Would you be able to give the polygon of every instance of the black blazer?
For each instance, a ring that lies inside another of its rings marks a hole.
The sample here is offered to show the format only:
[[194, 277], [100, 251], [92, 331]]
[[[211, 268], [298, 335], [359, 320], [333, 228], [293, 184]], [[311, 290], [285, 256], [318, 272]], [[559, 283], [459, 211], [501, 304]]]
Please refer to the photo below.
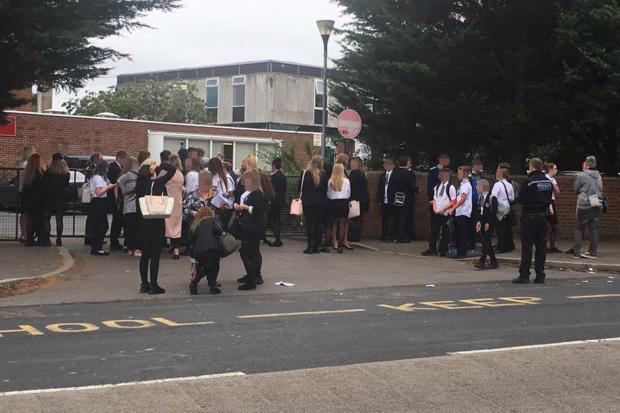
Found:
[[351, 188], [351, 200], [355, 200], [359, 202], [361, 207], [364, 212], [367, 212], [369, 205], [369, 201], [368, 180], [366, 176], [362, 171], [358, 170], [352, 170], [349, 175], [349, 177]]
[[197, 259], [202, 253], [215, 250], [218, 250], [218, 238], [223, 232], [220, 225], [215, 218], [208, 218], [203, 220], [197, 228], [191, 234], [191, 245], [190, 253], [191, 257]]
[[[162, 196], [167, 194], [165, 184], [170, 181], [176, 172], [176, 167], [167, 163], [162, 163], [156, 172], [158, 177], [153, 180], [141, 173], [138, 176], [136, 184], [136, 206], [139, 219], [139, 227], [138, 236], [140, 240], [159, 239], [164, 239], [165, 235], [165, 219], [153, 219], [145, 220], [142, 215], [139, 204], [139, 199], [147, 195], [151, 195], [151, 186], [152, 188], [152, 195]], [[161, 170], [167, 172], [163, 175], [159, 176]]]
[[69, 182], [70, 180], [70, 173], [58, 174], [47, 172], [44, 179], [45, 185], [45, 206], [48, 211], [63, 211], [68, 210], [69, 202], [73, 196]]
[[[491, 196], [491, 193], [488, 193], [485, 199], [484, 198], [482, 211], [480, 207], [480, 202], [476, 203], [473, 207], [473, 212], [474, 222], [480, 222], [482, 226], [488, 223], [492, 229], [495, 227], [497, 220], [497, 198]], [[480, 200], [481, 198], [482, 194], [480, 194]]]
[[271, 176], [271, 181], [275, 194], [274, 200], [272, 202], [272, 206], [279, 208], [283, 208], [286, 204], [287, 180], [285, 174], [280, 170], [276, 170]]
[[[311, 172], [306, 172], [302, 183], [300, 177], [300, 188], [302, 188], [302, 202], [304, 207], [326, 208], [328, 204], [327, 195], [328, 180], [327, 175], [323, 170], [320, 176], [319, 186], [315, 186]], [[304, 177], [303, 173], [301, 177]]]
[[261, 190], [251, 192], [245, 201], [245, 205], [253, 207], [251, 215], [248, 210], [241, 212], [239, 220], [241, 228], [241, 241], [262, 240], [264, 236], [266, 223], [266, 216], [268, 209], [268, 204], [265, 196]]
[[109, 165], [107, 172], [107, 177], [111, 184], [116, 184], [121, 173], [121, 168], [118, 163], [115, 161]]
[[439, 177], [439, 168], [436, 166], [433, 167], [428, 170], [427, 183], [427, 190], [428, 200], [431, 201], [434, 199], [434, 188], [441, 183]]
[[385, 172], [380, 176], [377, 199], [381, 205], [387, 205], [393, 206], [395, 199], [395, 194], [398, 192], [405, 192], [403, 189], [403, 183], [406, 188], [407, 184], [407, 177], [402, 174], [399, 169], [394, 169], [391, 173], [390, 180], [389, 180], [387, 193], [388, 203], [386, 204], [384, 203], [385, 198], [386, 174]]

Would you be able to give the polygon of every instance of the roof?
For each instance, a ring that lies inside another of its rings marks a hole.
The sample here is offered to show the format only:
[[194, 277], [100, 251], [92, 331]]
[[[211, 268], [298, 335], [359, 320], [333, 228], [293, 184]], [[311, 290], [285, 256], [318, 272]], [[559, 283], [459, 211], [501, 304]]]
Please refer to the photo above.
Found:
[[229, 76], [253, 74], [260, 73], [280, 73], [299, 76], [303, 76], [319, 78], [323, 75], [323, 67], [271, 60], [266, 61], [248, 62], [223, 65], [192, 68], [173, 69], [173, 70], [123, 74], [117, 76], [117, 84], [132, 83], [150, 80], [168, 81], [175, 80], [187, 80]]

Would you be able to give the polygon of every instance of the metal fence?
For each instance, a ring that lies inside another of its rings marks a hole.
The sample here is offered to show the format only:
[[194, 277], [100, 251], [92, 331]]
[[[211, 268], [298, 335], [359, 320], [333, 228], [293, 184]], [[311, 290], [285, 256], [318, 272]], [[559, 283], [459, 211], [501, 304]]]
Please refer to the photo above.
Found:
[[[0, 241], [11, 241], [18, 240], [20, 236], [20, 218], [22, 209], [20, 193], [20, 182], [24, 177], [23, 169], [13, 168], [0, 168]], [[84, 171], [80, 169], [71, 169], [71, 177], [70, 182], [74, 195], [64, 216], [64, 222], [63, 237], [84, 237], [86, 225], [86, 213], [88, 205], [81, 202], [79, 195], [80, 188], [86, 181]], [[289, 215], [288, 207], [282, 210], [282, 233], [290, 235], [302, 235], [304, 231], [300, 218]], [[298, 177], [288, 177], [287, 204], [290, 204], [290, 200], [299, 197]], [[55, 219], [51, 218], [50, 223], [52, 237], [56, 237], [56, 226]], [[111, 214], [107, 220], [111, 222]]]

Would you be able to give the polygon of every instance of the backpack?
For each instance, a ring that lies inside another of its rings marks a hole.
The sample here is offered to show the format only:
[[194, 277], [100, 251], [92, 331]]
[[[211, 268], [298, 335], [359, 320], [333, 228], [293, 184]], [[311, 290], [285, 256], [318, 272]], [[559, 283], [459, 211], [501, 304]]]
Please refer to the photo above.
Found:
[[479, 196], [477, 188], [477, 180], [471, 177], [468, 178], [472, 188], [472, 205], [477, 205], [479, 201]]

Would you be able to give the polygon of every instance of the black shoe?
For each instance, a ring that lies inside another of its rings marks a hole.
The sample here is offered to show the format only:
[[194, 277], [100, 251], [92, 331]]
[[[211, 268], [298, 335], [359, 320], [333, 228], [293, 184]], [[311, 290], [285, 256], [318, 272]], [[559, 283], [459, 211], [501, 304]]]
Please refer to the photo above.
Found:
[[544, 277], [539, 277], [537, 276], [534, 280], [533, 282], [537, 284], [545, 284], [545, 277], [543, 276]]
[[110, 254], [109, 252], [105, 251], [91, 251], [91, 253], [89, 254], [96, 256], [109, 256]]
[[522, 277], [520, 276], [512, 280], [512, 283], [517, 284], [528, 284], [529, 282], [529, 277]]
[[566, 254], [570, 254], [574, 255], [575, 253], [575, 249], [573, 248], [568, 249], [570, 250], [565, 251]]
[[248, 275], [244, 275], [244, 276], [238, 279], [237, 281], [239, 284], [243, 284], [248, 282], [249, 281], [249, 277]]
[[[429, 249], [422, 253], [423, 256], [437, 256], [437, 252], [433, 251]], [[445, 254], [444, 255], [445, 257]]]
[[189, 285], [189, 291], [190, 295], [198, 295], [197, 284], [196, 284], [193, 282], [192, 281]]
[[61, 238], [57, 238], [56, 241], [56, 245], [57, 247], [61, 247], [63, 245], [62, 240]]
[[492, 261], [488, 266], [489, 269], [498, 269], [499, 267], [499, 263], [496, 261]]
[[486, 268], [486, 266], [484, 262], [477, 262], [479, 263], [475, 263], [474, 266], [476, 268], [479, 270], [485, 270]]
[[552, 248], [549, 248], [547, 251], [547, 253], [562, 253], [562, 251], [556, 247]]
[[242, 291], [255, 290], [257, 287], [258, 286], [254, 283], [249, 283], [249, 282], [239, 286], [238, 289]]
[[150, 290], [150, 284], [148, 283], [142, 283], [140, 287], [140, 292], [141, 294], [148, 293]]
[[337, 248], [337, 253], [339, 254], [343, 254], [344, 252], [343, 246], [342, 248], [341, 246]]
[[310, 247], [307, 248], [307, 249], [303, 251], [303, 253], [309, 255], [314, 253], [314, 249]]
[[209, 287], [209, 293], [212, 295], [218, 295], [222, 293], [221, 289], [217, 287]]
[[283, 245], [282, 241], [278, 240], [276, 240], [276, 241], [268, 245], [271, 247], [282, 247]]
[[264, 281], [261, 275], [259, 275], [257, 279], [257, 284], [259, 285], [263, 285], [264, 283]]
[[150, 295], [164, 294], [165, 293], [165, 289], [156, 284], [152, 284], [148, 293]]

